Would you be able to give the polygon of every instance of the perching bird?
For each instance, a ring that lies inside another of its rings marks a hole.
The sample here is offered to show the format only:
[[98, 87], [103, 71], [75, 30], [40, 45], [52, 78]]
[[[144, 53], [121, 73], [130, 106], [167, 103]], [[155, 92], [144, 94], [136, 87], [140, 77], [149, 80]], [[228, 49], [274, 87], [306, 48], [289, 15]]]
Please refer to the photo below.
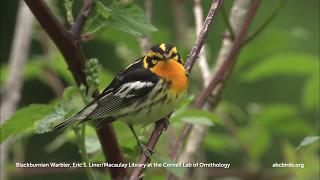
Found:
[[111, 122], [115, 120], [127, 123], [132, 131], [139, 145], [145, 150], [145, 146], [140, 142], [133, 128], [133, 125], [147, 125], [169, 115], [175, 108], [179, 102], [183, 97], [188, 86], [188, 76], [180, 56], [175, 47], [169, 44], [162, 43], [151, 48], [145, 56], [135, 61], [117, 75], [106, 89], [94, 100], [79, 112], [70, 118], [56, 126], [55, 130], [63, 128], [71, 124], [84, 122], [90, 120], [99, 120], [106, 119], [103, 123]]

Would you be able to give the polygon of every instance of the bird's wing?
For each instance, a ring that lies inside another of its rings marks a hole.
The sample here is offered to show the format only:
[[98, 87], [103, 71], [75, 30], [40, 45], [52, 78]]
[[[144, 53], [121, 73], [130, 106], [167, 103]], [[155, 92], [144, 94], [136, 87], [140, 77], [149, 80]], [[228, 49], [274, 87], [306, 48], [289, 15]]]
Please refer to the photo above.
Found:
[[81, 122], [85, 121], [89, 119], [99, 119], [103, 117], [108, 113], [118, 110], [137, 99], [141, 98], [149, 93], [155, 86], [160, 78], [147, 69], [143, 67], [143, 63], [142, 58], [136, 61], [122, 71], [115, 77], [111, 83], [97, 98], [78, 113], [72, 117], [58, 125], [53, 129], [60, 129], [75, 121]]

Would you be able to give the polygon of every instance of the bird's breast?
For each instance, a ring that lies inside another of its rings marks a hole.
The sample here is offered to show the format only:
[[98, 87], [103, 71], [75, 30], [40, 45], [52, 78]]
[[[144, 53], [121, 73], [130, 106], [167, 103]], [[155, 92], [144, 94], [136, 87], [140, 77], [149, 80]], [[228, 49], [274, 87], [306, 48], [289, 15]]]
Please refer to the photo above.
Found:
[[156, 74], [160, 77], [164, 79], [169, 82], [170, 85], [169, 86], [170, 90], [175, 92], [178, 93], [184, 92], [187, 89], [188, 85], [188, 77], [187, 77], [185, 69], [182, 64], [181, 64], [174, 60], [169, 60], [162, 62], [163, 61], [158, 62], [158, 64], [151, 69], [152, 72]]

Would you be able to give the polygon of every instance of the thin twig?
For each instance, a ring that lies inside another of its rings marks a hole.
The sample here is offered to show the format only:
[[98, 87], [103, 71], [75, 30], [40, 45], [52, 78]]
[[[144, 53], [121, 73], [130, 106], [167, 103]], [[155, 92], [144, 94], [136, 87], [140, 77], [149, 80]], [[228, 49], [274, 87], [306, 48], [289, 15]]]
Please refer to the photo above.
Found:
[[256, 29], [253, 33], [249, 35], [243, 43], [242, 46], [244, 46], [248, 44], [250, 42], [264, 30], [272, 21], [278, 14], [280, 11], [284, 6], [286, 2], [285, 0], [281, 0], [278, 5], [273, 11], [270, 15], [264, 22], [261, 26]]
[[[208, 84], [210, 75], [209, 66], [207, 62], [205, 51], [205, 47], [204, 45], [201, 51], [200, 51], [198, 64], [199, 66], [202, 77], [204, 83], [203, 84], [205, 88]], [[200, 34], [203, 22], [203, 12], [201, 4], [201, 0], [194, 0], [194, 6], [193, 10], [194, 12], [195, 22], [196, 34], [198, 35]], [[180, 149], [175, 146], [181, 146], [179, 145], [181, 144], [177, 145], [175, 142], [174, 144], [170, 149], [170, 156], [172, 160], [176, 160], [177, 156], [177, 150]], [[169, 172], [167, 179], [173, 179], [173, 174]], [[221, 8], [224, 6], [222, 3]]]
[[[81, 152], [79, 152], [83, 161], [88, 164], [89, 162], [89, 160], [85, 144], [85, 125], [83, 124], [77, 127], [73, 128], [80, 151]], [[89, 179], [90, 180], [95, 180], [96, 178], [93, 172], [93, 169], [89, 167], [85, 167], [85, 171]]]
[[[83, 73], [85, 58], [83, 53], [81, 50], [79, 42], [77, 38], [80, 33], [83, 26], [86, 18], [91, 8], [82, 8], [82, 14], [77, 19], [75, 24], [72, 29], [73, 35], [66, 30], [52, 13], [45, 3], [41, 0], [24, 0], [29, 7], [43, 28], [48, 34], [60, 51], [64, 57], [72, 74], [74, 77], [78, 85], [83, 84], [88, 87], [85, 74]], [[116, 135], [113, 128], [111, 124], [107, 124], [101, 128], [97, 129], [97, 134], [99, 138], [105, 157], [109, 163], [123, 163], [124, 159], [120, 150]], [[112, 179], [120, 179], [126, 177], [126, 169], [122, 168], [109, 168]], [[85, 1], [83, 7], [89, 7], [89, 4], [93, 1], [87, 0], [89, 1]], [[95, 98], [99, 94], [97, 90], [94, 94]]]
[[74, 42], [74, 40], [70, 33], [69, 34], [66, 30], [58, 20], [52, 13], [45, 3], [41, 0], [24, 0], [29, 7], [40, 24], [57, 46], [59, 50], [60, 50], [66, 61], [70, 70], [75, 78], [78, 85], [83, 84], [87, 86], [86, 78], [83, 69], [85, 60], [84, 56], [82, 52], [79, 48]]
[[[146, 145], [148, 148], [153, 150], [159, 139], [163, 131], [166, 129], [167, 125], [168, 118], [163, 118], [157, 122], [154, 130], [149, 138], [147, 145]], [[144, 170], [144, 168], [140, 167], [137, 168], [136, 167], [130, 177], [130, 180], [134, 180], [139, 179], [142, 174]], [[139, 159], [138, 164], [145, 164], [149, 162], [151, 160], [145, 155], [146, 154], [142, 152], [142, 154]]]
[[235, 36], [234, 30], [233, 29], [229, 20], [227, 11], [224, 5], [221, 7], [221, 12], [223, 20], [228, 30], [230, 39], [233, 40], [234, 40]]
[[[212, 2], [212, 5], [205, 20], [201, 33], [200, 33], [196, 42], [194, 46], [189, 54], [187, 59], [186, 61], [185, 67], [186, 69], [189, 74], [191, 70], [203, 45], [204, 44], [210, 28], [213, 23], [214, 19], [217, 15], [217, 11], [220, 7], [223, 1], [224, 0], [217, 0]], [[165, 129], [167, 125], [165, 121], [168, 119], [166, 118], [165, 118], [158, 121], [156, 126], [153, 132], [148, 141], [147, 146], [149, 149], [153, 150], [161, 134]], [[142, 167], [139, 167], [135, 168], [130, 178], [131, 179], [138, 179], [141, 175], [144, 169]], [[138, 162], [143, 164], [147, 163], [149, 159], [145, 154], [146, 153], [141, 153], [140, 157]]]
[[[24, 2], [19, 2], [18, 11], [15, 27], [11, 50], [10, 49], [9, 66], [9, 74], [1, 93], [0, 120], [0, 124], [4, 123], [15, 112], [21, 96], [21, 91], [23, 84], [23, 74], [25, 65], [29, 51], [30, 44], [32, 37], [32, 30], [33, 18], [31, 13], [27, 7]], [[8, 158], [8, 150], [11, 142], [10, 138], [3, 142], [0, 146], [0, 179], [6, 179], [6, 162]], [[0, 134], [1, 137], [1, 131]]]
[[248, 29], [254, 17], [256, 11], [261, 1], [259, 0], [253, 0], [253, 1], [250, 7], [245, 21], [241, 30], [239, 34], [236, 38], [234, 42], [234, 44], [231, 50], [224, 63], [218, 71], [216, 75], [212, 79], [209, 84], [207, 88], [205, 88], [195, 102], [193, 106], [196, 107], [200, 108], [201, 107], [205, 104], [206, 100], [209, 96], [212, 91], [221, 80], [222, 82], [225, 73], [232, 65], [234, 60], [237, 56], [241, 47], [242, 43], [244, 40]]
[[[230, 70], [235, 62], [236, 58], [239, 53], [242, 43], [244, 40], [249, 27], [254, 17], [258, 7], [261, 1], [259, 0], [253, 0], [250, 6], [243, 24], [238, 35], [237, 35], [235, 40], [232, 46], [230, 51], [215, 75], [211, 80], [209, 84], [202, 92], [193, 105], [193, 107], [198, 108], [202, 108], [210, 95], [215, 88], [218, 87], [225, 78], [226, 74], [227, 74], [231, 71]], [[180, 136], [177, 142], [177, 144], [181, 145], [189, 131], [190, 131], [191, 127], [186, 125], [182, 131]], [[213, 103], [217, 105], [217, 102]], [[179, 149], [179, 146], [176, 147]]]
[[[205, 50], [206, 48], [204, 44], [199, 54], [199, 57], [198, 64], [202, 78], [203, 82], [204, 82], [203, 85], [204, 87], [209, 83], [210, 73], [209, 67], [206, 56], [206, 52]], [[203, 12], [201, 4], [201, 0], [194, 0], [194, 5], [193, 10], [194, 14], [195, 22], [196, 35], [198, 36], [200, 33], [202, 28], [203, 22]]]
[[71, 28], [71, 31], [75, 39], [79, 40], [80, 39], [80, 35], [87, 18], [89, 14], [89, 13], [93, 7], [95, 0], [83, 0], [83, 4], [79, 14], [76, 20]]
[[203, 25], [203, 27], [201, 31], [195, 44], [188, 55], [185, 65], [185, 67], [188, 73], [190, 73], [193, 66], [196, 61], [196, 59], [198, 56], [201, 49], [204, 44], [208, 34], [210, 28], [215, 17], [217, 13], [217, 11], [220, 7], [223, 1], [224, 0], [217, 0], [212, 2], [212, 5], [210, 9]]

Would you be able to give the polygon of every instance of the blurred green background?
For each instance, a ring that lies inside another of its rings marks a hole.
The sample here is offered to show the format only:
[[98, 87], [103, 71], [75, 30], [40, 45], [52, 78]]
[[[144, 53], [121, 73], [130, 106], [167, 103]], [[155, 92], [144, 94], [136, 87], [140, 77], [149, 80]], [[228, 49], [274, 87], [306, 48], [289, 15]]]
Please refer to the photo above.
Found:
[[[220, 121], [227, 119], [233, 126], [217, 124], [211, 127], [206, 137], [200, 152], [202, 159], [198, 161], [230, 163], [232, 169], [222, 173], [217, 169], [207, 171], [209, 179], [222, 178], [217, 176], [233, 176], [242, 179], [255, 179], [259, 177], [275, 177], [279, 179], [319, 179], [319, 140], [297, 149], [301, 141], [306, 137], [319, 135], [319, 0], [302, 1], [298, 0], [287, 0], [284, 6], [279, 13], [267, 27], [241, 51], [238, 61], [223, 93], [222, 98], [217, 110]], [[31, 130], [19, 135], [18, 139], [12, 144], [8, 155], [9, 161], [6, 166], [8, 173], [7, 179], [13, 180], [24, 179], [87, 179], [83, 169], [69, 170], [63, 169], [54, 171], [30, 169], [30, 173], [23, 173], [14, 167], [16, 161], [35, 162], [76, 162], [81, 161], [72, 132], [36, 134]], [[52, 42], [40, 40], [46, 35], [36, 21], [33, 32], [32, 44], [26, 66], [21, 99], [19, 103], [19, 109], [31, 104], [57, 104], [61, 98], [57, 97], [44, 75], [46, 66], [51, 67], [59, 76], [66, 86], [74, 84], [72, 77], [65, 64], [63, 59]], [[83, 49], [87, 58], [97, 58], [102, 65], [100, 73], [100, 91], [106, 86], [117, 72], [142, 55], [137, 38], [131, 34], [112, 28], [106, 28], [106, 30], [97, 34], [94, 39], [83, 43]], [[183, 36], [178, 32], [174, 15], [176, 8], [172, 0], [154, 1], [152, 24], [159, 30], [151, 34], [153, 44], [164, 42], [176, 44], [184, 60], [195, 41], [195, 33], [192, 1], [184, 1], [185, 15], [185, 30]], [[1, 88], [5, 82], [8, 69], [8, 59], [13, 36], [18, 0], [2, 2], [1, 37]], [[221, 44], [222, 34], [227, 27], [219, 13], [207, 40], [207, 57], [212, 70]], [[119, 140], [127, 158], [135, 163], [137, 156], [137, 150], [134, 139], [128, 131], [127, 127], [120, 123], [114, 123]], [[252, 32], [263, 23], [270, 14], [279, 4], [279, 0], [262, 1], [250, 30]], [[202, 88], [201, 79], [198, 67], [193, 69], [188, 96], [196, 96]], [[92, 141], [90, 145], [93, 149], [92, 161], [103, 160], [94, 132], [88, 132]], [[156, 152], [164, 158], [168, 157], [167, 135], [165, 132], [156, 148]], [[66, 26], [65, 13], [62, 2], [49, 0], [52, 8]], [[304, 168], [272, 168], [272, 164], [281, 162], [294, 163], [304, 163]], [[166, 169], [148, 169], [146, 177], [153, 175], [151, 179], [164, 179]], [[140, 130], [139, 134], [143, 135], [146, 140], [153, 126]], [[211, 0], [203, 0], [202, 4], [205, 15], [211, 4]], [[170, 124], [178, 131], [183, 121], [176, 120]], [[50, 56], [44, 52], [43, 46], [47, 46], [54, 50]], [[74, 15], [78, 12], [81, 2], [76, 1], [74, 7]], [[229, 11], [233, 1], [225, 0], [225, 7]], [[145, 1], [133, 1], [143, 9]], [[97, 171], [98, 176], [102, 178], [103, 172]], [[103, 1], [107, 5], [111, 5], [109, 1]], [[160, 161], [157, 157], [154, 162]]]

